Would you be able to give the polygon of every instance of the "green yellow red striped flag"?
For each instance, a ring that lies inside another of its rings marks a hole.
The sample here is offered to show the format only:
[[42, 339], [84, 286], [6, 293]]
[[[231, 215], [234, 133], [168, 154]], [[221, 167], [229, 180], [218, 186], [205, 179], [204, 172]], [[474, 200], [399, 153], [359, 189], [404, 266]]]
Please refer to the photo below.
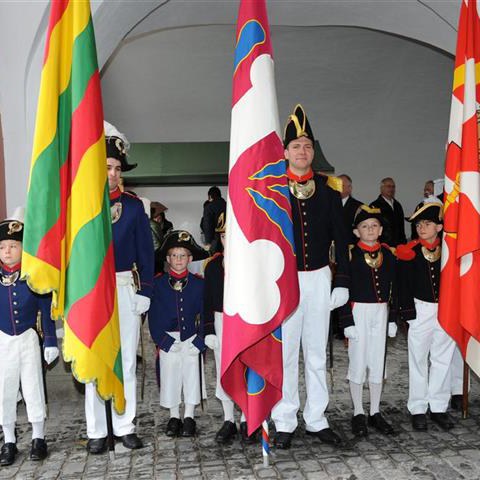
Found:
[[26, 210], [22, 265], [22, 275], [33, 290], [42, 293], [53, 292], [52, 318], [64, 318], [65, 334], [63, 353], [66, 361], [71, 361], [75, 377], [81, 382], [96, 382], [99, 395], [105, 400], [112, 399], [115, 409], [120, 413], [124, 411], [125, 403], [123, 385], [115, 271], [106, 167], [106, 159], [101, 92], [93, 25], [88, 0], [52, 0], [38, 104]]

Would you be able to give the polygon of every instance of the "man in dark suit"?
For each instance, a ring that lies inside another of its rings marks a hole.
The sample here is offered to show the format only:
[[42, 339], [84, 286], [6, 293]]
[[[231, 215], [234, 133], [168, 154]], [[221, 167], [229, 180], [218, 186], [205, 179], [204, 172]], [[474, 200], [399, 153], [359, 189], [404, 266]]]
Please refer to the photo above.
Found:
[[391, 246], [395, 247], [399, 244], [406, 243], [406, 239], [404, 221], [404, 212], [402, 206], [395, 198], [395, 182], [390, 176], [382, 179], [380, 186], [380, 194], [376, 200], [371, 203], [371, 207], [380, 208], [384, 222], [383, 232], [381, 237], [381, 241]]
[[341, 199], [343, 207], [343, 213], [346, 230], [349, 234], [350, 238], [349, 239], [349, 244], [355, 244], [357, 240], [353, 233], [352, 227], [355, 215], [358, 209], [363, 203], [351, 196], [352, 192], [352, 180], [350, 176], [346, 174], [343, 174], [338, 176], [342, 181], [342, 185]]

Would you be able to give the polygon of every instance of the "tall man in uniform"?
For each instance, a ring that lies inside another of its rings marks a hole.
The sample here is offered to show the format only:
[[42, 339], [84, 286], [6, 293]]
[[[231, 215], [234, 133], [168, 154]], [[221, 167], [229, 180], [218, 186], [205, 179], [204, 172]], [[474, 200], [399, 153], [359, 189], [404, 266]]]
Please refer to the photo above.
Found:
[[[277, 433], [275, 440], [277, 448], [288, 449], [297, 424], [297, 412], [300, 406], [298, 390], [298, 367], [300, 343], [304, 356], [307, 397], [303, 415], [306, 425], [307, 434], [315, 436], [325, 443], [337, 444], [341, 442], [340, 437], [330, 429], [324, 413], [329, 400], [326, 378], [326, 348], [328, 336], [330, 311], [346, 303], [348, 299], [349, 279], [347, 253], [347, 234], [344, 227], [341, 202], [339, 192], [330, 187], [330, 178], [314, 173], [311, 166], [314, 156], [314, 137], [303, 108], [298, 104], [286, 125], [284, 141], [284, 154], [288, 164], [287, 174], [289, 181], [300, 292], [300, 301], [296, 311], [282, 324], [283, 354], [283, 397], [272, 411]], [[332, 280], [329, 265], [329, 250], [333, 240], [335, 244], [336, 258], [338, 268], [331, 292]]]
[[[113, 242], [114, 248], [119, 316], [123, 375], [126, 410], [122, 416], [112, 411], [113, 429], [114, 435], [120, 438], [125, 447], [131, 449], [143, 448], [143, 444], [135, 432], [134, 420], [136, 413], [136, 355], [141, 324], [141, 315], [149, 309], [153, 278], [154, 260], [153, 243], [148, 220], [141, 199], [121, 191], [119, 187], [122, 172], [133, 169], [136, 165], [128, 164], [126, 155], [129, 145], [125, 137], [113, 127], [105, 122], [107, 155], [107, 171], [110, 194]], [[98, 395], [94, 383], [86, 384], [85, 403], [88, 441], [87, 450], [93, 454], [102, 453], [106, 448], [107, 431], [105, 405]]]

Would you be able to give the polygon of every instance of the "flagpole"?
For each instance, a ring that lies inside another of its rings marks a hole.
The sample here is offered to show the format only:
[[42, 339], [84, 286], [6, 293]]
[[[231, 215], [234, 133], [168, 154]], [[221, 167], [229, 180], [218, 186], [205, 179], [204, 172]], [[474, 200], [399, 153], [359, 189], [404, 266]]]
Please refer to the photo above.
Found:
[[112, 407], [111, 400], [107, 400], [105, 403], [106, 420], [107, 426], [107, 443], [109, 454], [110, 460], [115, 460], [115, 447], [113, 431], [112, 414]]
[[463, 379], [462, 412], [462, 418], [465, 419], [468, 417], [469, 393], [468, 389], [469, 379], [469, 375], [470, 373], [468, 364], [464, 359]]
[[270, 448], [268, 424], [267, 420], [262, 421], [262, 435], [261, 442], [262, 446], [263, 464], [264, 467], [269, 467], [269, 458]]

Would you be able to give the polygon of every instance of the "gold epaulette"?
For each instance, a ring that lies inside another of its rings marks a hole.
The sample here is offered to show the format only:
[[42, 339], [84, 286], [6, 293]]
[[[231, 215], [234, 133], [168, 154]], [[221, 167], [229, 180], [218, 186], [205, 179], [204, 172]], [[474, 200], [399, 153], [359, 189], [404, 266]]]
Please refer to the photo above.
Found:
[[386, 243], [381, 243], [381, 245], [387, 249], [389, 249], [395, 257], [396, 256], [397, 256], [396, 248], [391, 246]]
[[221, 252], [216, 252], [215, 254], [211, 256], [204, 260], [202, 267], [202, 271], [206, 271], [205, 270], [207, 266], [212, 260], [216, 258], [222, 254]]
[[343, 183], [341, 179], [339, 177], [327, 175], [327, 185], [334, 190], [337, 191], [341, 193], [343, 188]]
[[351, 262], [352, 258], [352, 251], [355, 246], [355, 244], [350, 244], [348, 245], [349, 251], [349, 259]]

